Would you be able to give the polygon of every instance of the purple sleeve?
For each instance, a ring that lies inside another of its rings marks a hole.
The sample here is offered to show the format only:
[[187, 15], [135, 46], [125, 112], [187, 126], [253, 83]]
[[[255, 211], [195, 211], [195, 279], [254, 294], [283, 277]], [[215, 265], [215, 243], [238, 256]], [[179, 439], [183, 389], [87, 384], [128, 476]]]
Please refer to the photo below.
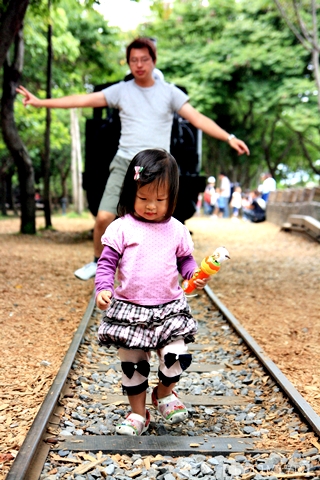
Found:
[[181, 275], [184, 279], [190, 280], [192, 277], [195, 271], [198, 267], [196, 262], [191, 254], [190, 255], [182, 256], [177, 258], [177, 262], [178, 270]]
[[121, 255], [112, 248], [108, 246], [105, 246], [101, 255], [98, 261], [97, 269], [95, 279], [96, 296], [100, 291], [105, 290], [110, 290], [113, 296], [114, 290], [114, 283], [115, 275], [118, 263]]

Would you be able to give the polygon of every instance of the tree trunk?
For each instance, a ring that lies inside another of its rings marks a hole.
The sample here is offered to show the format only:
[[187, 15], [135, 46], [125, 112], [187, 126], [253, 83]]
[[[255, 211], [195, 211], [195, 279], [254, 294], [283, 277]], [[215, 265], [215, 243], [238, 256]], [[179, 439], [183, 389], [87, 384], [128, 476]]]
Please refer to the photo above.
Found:
[[71, 137], [72, 143], [71, 160], [72, 182], [73, 201], [74, 209], [78, 214], [82, 214], [83, 210], [83, 201], [82, 178], [82, 164], [81, 147], [80, 134], [79, 121], [78, 116], [77, 109], [71, 109]]
[[82, 177], [82, 159], [81, 150], [80, 129], [79, 124], [78, 111], [76, 111], [76, 121], [75, 125], [76, 129], [76, 140], [77, 162], [77, 175], [78, 199], [77, 212], [80, 216], [83, 212], [83, 200]]
[[9, 206], [9, 209], [13, 210], [13, 212], [15, 216], [19, 216], [19, 212], [15, 201], [14, 191], [12, 183], [12, 179], [15, 173], [15, 167], [13, 162], [11, 166], [9, 169], [8, 173], [6, 177], [6, 199]]
[[7, 216], [6, 200], [7, 198], [6, 178], [6, 173], [4, 168], [1, 168], [0, 171], [0, 209], [1, 213], [3, 216]]
[[0, 68], [2, 67], [5, 61], [7, 53], [11, 44], [12, 44], [16, 35], [21, 28], [22, 24], [27, 8], [29, 4], [29, 0], [4, 0], [3, 3], [5, 6], [3, 12], [0, 16]]
[[12, 160], [10, 157], [6, 157], [2, 159], [2, 163], [0, 167], [0, 209], [1, 213], [3, 216], [7, 216], [7, 208], [8, 192], [8, 187], [7, 189], [8, 183], [8, 178], [9, 180], [11, 174], [10, 170], [12, 170]]
[[320, 112], [320, 76], [319, 57], [319, 51], [315, 49], [312, 52], [312, 59], [314, 70], [314, 76], [316, 84], [318, 94], [317, 96], [318, 104], [318, 108]]
[[302, 45], [304, 49], [311, 53], [314, 77], [317, 89], [318, 108], [320, 112], [320, 78], [319, 59], [320, 45], [318, 35], [319, 28], [318, 21], [318, 11], [319, 7], [317, 4], [316, 0], [310, 0], [310, 9], [308, 8], [311, 14], [310, 26], [308, 27], [305, 22], [301, 13], [303, 13], [303, 8], [300, 1], [296, 0], [292, 0], [296, 23], [291, 19], [288, 13], [288, 9], [285, 4], [283, 6], [280, 0], [274, 0], [281, 15], [290, 29]]
[[21, 223], [20, 232], [24, 234], [36, 234], [35, 211], [35, 206], [34, 171], [32, 162], [24, 145], [18, 133], [14, 118], [14, 102], [16, 95], [16, 89], [20, 82], [23, 60], [23, 53], [24, 47], [22, 29], [20, 29], [15, 38], [14, 58], [11, 65], [8, 58], [4, 64], [3, 85], [3, 95], [1, 101], [1, 125], [3, 133], [3, 137], [7, 147], [10, 152], [18, 170], [18, 174], [20, 190], [21, 212]]
[[75, 109], [70, 109], [70, 117], [71, 149], [71, 163], [72, 185], [72, 201], [74, 210], [78, 209], [77, 208], [78, 202], [78, 189], [77, 185], [78, 181], [77, 170], [77, 156], [76, 139], [75, 141], [76, 136], [75, 127], [76, 118], [76, 113]]
[[61, 184], [62, 196], [63, 197], [67, 198], [68, 196], [67, 180], [70, 172], [70, 168], [67, 168], [64, 172], [63, 168], [61, 168], [60, 173]]
[[[45, 221], [45, 227], [48, 228], [52, 227], [51, 218], [51, 210], [50, 187], [50, 139], [51, 117], [51, 109], [47, 108], [46, 111], [46, 118], [45, 141], [45, 149], [44, 156], [42, 160], [42, 168], [44, 181], [43, 198]], [[52, 70], [52, 29], [50, 13], [50, 0], [49, 0], [48, 4], [49, 16], [49, 21], [47, 33], [47, 74], [46, 97], [51, 98], [52, 94], [51, 90]]]

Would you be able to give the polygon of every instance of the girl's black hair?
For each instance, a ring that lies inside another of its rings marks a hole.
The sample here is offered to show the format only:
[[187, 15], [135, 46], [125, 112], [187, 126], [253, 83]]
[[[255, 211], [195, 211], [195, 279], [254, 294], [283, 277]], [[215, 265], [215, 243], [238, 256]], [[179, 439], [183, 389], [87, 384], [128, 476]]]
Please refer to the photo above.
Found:
[[[140, 152], [132, 159], [125, 176], [117, 208], [117, 213], [119, 217], [123, 216], [128, 213], [133, 214], [136, 195], [138, 189], [155, 181], [158, 186], [166, 184], [169, 190], [168, 209], [165, 218], [169, 218], [172, 215], [176, 205], [179, 187], [179, 172], [177, 163], [173, 156], [164, 149], [148, 149]], [[135, 180], [135, 167], [142, 167], [142, 171], [139, 174], [139, 179]]]

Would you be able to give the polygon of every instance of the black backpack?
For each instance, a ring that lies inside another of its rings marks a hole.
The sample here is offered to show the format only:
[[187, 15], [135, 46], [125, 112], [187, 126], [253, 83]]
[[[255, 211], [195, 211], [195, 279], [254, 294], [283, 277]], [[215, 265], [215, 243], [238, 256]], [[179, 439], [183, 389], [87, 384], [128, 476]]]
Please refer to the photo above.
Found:
[[[83, 173], [83, 188], [86, 192], [88, 207], [92, 214], [96, 216], [109, 174], [109, 166], [117, 151], [120, 137], [121, 125], [118, 110], [107, 107], [93, 109], [93, 118], [86, 120], [85, 143], [85, 169]], [[170, 152], [178, 162], [180, 173], [180, 180], [178, 200], [174, 216], [183, 223], [195, 213], [198, 194], [204, 191], [206, 184], [206, 177], [199, 176], [201, 161], [201, 132], [177, 114], [174, 114], [171, 136]], [[99, 91], [113, 84], [97, 85], [93, 91]]]

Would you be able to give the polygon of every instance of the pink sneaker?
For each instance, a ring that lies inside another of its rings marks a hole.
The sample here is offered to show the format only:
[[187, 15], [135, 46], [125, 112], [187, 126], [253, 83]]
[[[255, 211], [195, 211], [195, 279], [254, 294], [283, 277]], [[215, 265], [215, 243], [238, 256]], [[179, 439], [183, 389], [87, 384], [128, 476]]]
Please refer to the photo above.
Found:
[[157, 387], [155, 387], [152, 393], [152, 402], [154, 406], [158, 411], [166, 422], [173, 424], [181, 422], [188, 418], [188, 411], [183, 403], [179, 399], [174, 391], [170, 395], [160, 399], [157, 399]]
[[150, 423], [150, 412], [146, 409], [146, 418], [145, 418], [138, 414], [132, 412], [128, 414], [126, 418], [122, 422], [122, 423], [117, 425], [115, 428], [116, 433], [123, 435], [132, 435], [139, 436], [143, 434], [148, 428]]

